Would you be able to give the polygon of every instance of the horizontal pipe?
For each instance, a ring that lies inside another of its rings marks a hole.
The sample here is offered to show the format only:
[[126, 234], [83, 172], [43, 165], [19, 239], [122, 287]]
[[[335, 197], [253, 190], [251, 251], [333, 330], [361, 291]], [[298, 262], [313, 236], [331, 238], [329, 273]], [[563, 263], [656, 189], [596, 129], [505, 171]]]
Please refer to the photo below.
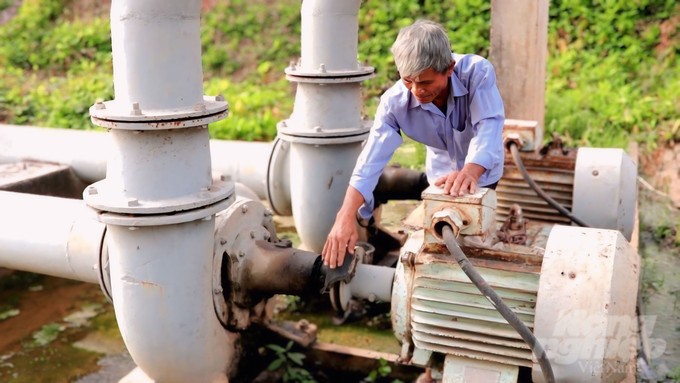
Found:
[[99, 283], [99, 262], [102, 243], [105, 232], [105, 226], [91, 218], [83, 201], [77, 200], [0, 191], [0, 267], [43, 274], [92, 283]]
[[[107, 163], [112, 146], [109, 134], [105, 132], [9, 125], [0, 124], [0, 164], [24, 161], [32, 161], [56, 163], [70, 166], [81, 180], [91, 183], [99, 181], [106, 177]], [[272, 143], [216, 140], [210, 140], [210, 148], [213, 173], [231, 176], [232, 181], [241, 182], [256, 193], [261, 200], [266, 198], [265, 184], [269, 156], [272, 148]]]
[[393, 282], [396, 269], [389, 267], [365, 264], [358, 264], [357, 268], [354, 276], [349, 284], [352, 297], [363, 299], [376, 300], [384, 302], [390, 302], [391, 300]]

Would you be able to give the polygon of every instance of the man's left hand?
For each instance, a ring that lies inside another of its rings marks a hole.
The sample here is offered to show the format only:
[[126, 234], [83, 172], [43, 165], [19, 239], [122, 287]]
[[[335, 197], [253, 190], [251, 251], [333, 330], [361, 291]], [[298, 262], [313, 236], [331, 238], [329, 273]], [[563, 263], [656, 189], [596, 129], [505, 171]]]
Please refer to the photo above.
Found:
[[461, 171], [455, 171], [448, 174], [437, 179], [434, 186], [443, 186], [443, 193], [455, 196], [463, 196], [467, 190], [471, 194], [475, 193], [477, 185], [477, 181], [485, 171], [485, 168], [479, 165], [472, 163], [467, 163]]

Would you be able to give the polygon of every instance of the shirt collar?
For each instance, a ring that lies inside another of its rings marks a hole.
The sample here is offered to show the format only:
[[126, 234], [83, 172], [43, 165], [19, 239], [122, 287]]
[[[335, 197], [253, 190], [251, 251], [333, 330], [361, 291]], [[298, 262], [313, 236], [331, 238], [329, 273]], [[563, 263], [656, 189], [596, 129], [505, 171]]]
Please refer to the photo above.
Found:
[[[454, 97], [460, 97], [468, 94], [468, 90], [462, 83], [454, 71], [450, 78], [452, 92], [449, 96], [449, 101]], [[408, 89], [407, 90], [409, 97], [409, 109], [411, 109], [421, 105]]]

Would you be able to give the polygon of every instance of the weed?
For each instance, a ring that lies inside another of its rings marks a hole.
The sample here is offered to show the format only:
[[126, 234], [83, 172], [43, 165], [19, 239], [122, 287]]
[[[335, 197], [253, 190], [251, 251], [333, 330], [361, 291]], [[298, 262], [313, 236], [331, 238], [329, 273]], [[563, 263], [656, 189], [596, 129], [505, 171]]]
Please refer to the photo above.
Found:
[[275, 344], [265, 346], [276, 353], [276, 359], [267, 367], [271, 371], [275, 371], [281, 368], [285, 369], [283, 377], [283, 382], [306, 383], [316, 383], [316, 381], [309, 372], [303, 368], [303, 360], [306, 356], [301, 353], [296, 353], [291, 351], [293, 344], [291, 340], [285, 348]]

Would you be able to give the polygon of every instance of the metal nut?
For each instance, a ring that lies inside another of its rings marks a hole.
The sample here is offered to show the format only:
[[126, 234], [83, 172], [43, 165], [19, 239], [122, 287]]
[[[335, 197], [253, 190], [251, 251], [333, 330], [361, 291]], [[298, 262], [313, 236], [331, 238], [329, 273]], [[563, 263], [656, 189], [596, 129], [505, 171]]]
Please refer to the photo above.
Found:
[[243, 251], [239, 251], [238, 254], [238, 256], [242, 258], [243, 257], [245, 256], [245, 252]]
[[318, 126], [314, 127], [314, 131], [316, 132], [320, 132], [324, 130], [323, 129], [321, 126]]
[[511, 143], [515, 143], [520, 150], [522, 149], [524, 145], [524, 141], [523, 140], [518, 133], [507, 133], [503, 138], [503, 144], [505, 148], [509, 150], [509, 146], [507, 146]]
[[226, 175], [224, 174], [220, 176], [220, 180], [224, 182], [230, 182], [232, 179], [231, 175]]
[[319, 71], [322, 73], [326, 73], [326, 68], [324, 63], [321, 63], [319, 66]]
[[106, 109], [105, 104], [101, 101], [97, 101], [95, 104], [95, 109], [98, 110], [102, 110]]
[[253, 231], [251, 231], [250, 234], [251, 239], [254, 239], [255, 237], [255, 232]]
[[593, 176], [597, 176], [599, 175], [599, 171], [597, 170], [593, 170], [592, 174]]
[[98, 194], [98, 189], [97, 191], [96, 187], [91, 186], [87, 188], [88, 194], [89, 195], [94, 195]]
[[242, 209], [242, 213], [245, 214], [248, 212], [248, 208], [247, 205], [243, 205], [241, 211]]
[[219, 94], [220, 95], [215, 96], [215, 101], [221, 102], [225, 101], [225, 97], [223, 95]]
[[296, 65], [295, 61], [290, 61], [289, 64], [289, 68], [292, 72], [293, 71], [296, 69]]
[[132, 108], [130, 115], [135, 116], [142, 115], [142, 111], [141, 110], [138, 102], [133, 102], [131, 106]]
[[225, 238], [221, 238], [220, 240], [220, 244], [223, 245], [225, 245], [227, 243], [227, 239]]
[[223, 288], [220, 286], [216, 287], [213, 291], [214, 291], [214, 294], [221, 294], [223, 292]]
[[129, 198], [127, 201], [127, 205], [128, 207], [132, 207], [139, 206], [140, 205], [139, 201], [135, 198]]

